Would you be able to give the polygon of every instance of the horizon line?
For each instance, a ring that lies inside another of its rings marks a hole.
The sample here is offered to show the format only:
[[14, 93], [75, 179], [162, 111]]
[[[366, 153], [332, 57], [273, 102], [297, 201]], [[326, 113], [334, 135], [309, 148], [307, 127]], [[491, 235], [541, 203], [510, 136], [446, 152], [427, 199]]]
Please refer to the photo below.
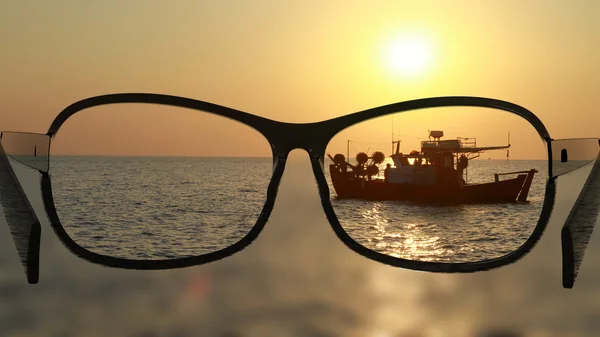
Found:
[[[150, 158], [154, 157], [155, 158], [274, 158], [271, 156], [240, 156], [198, 155], [125, 155], [117, 154], [113, 155], [103, 154], [68, 154], [51, 154], [50, 157], [57, 157], [61, 156], [68, 157], [123, 157]], [[476, 158], [471, 160], [490, 161], [507, 161], [504, 157], [495, 159], [489, 158]], [[513, 161], [524, 160], [529, 161], [534, 160], [547, 161], [547, 158], [541, 159], [526, 159], [516, 158], [508, 160], [509, 161]], [[332, 160], [325, 156], [326, 160], [330, 161]]]

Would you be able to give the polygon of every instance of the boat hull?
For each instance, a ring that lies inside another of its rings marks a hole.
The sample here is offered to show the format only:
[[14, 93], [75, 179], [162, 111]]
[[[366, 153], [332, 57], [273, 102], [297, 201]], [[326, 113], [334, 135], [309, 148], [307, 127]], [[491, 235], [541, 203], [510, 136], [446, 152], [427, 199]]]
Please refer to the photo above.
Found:
[[413, 200], [427, 202], [487, 203], [508, 202], [526, 201], [535, 170], [533, 170], [526, 174], [520, 174], [515, 178], [479, 184], [468, 184], [461, 187], [454, 185], [419, 185], [387, 183], [380, 179], [368, 181], [364, 179], [355, 178], [350, 174], [344, 174], [331, 164], [330, 169], [331, 179], [338, 198], [344, 199], [351, 198], [374, 200]]

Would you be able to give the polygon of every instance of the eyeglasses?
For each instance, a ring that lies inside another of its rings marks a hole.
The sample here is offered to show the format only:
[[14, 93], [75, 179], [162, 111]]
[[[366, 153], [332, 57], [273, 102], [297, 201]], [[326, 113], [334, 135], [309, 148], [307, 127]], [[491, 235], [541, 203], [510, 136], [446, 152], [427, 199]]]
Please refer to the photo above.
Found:
[[260, 234], [271, 212], [289, 151], [298, 148], [308, 151], [324, 211], [336, 235], [351, 249], [360, 255], [393, 266], [429, 272], [460, 273], [488, 270], [514, 262], [532, 250], [545, 229], [554, 204], [558, 176], [595, 163], [562, 231], [563, 286], [572, 287], [598, 213], [598, 138], [553, 140], [541, 121], [530, 110], [506, 101], [476, 97], [435, 97], [391, 104], [316, 123], [294, 124], [275, 121], [208, 102], [161, 94], [127, 93], [91, 97], [70, 105], [57, 116], [46, 134], [2, 132], [0, 150], [0, 191], [7, 221], [30, 283], [38, 282], [40, 225], [15, 172], [18, 166], [39, 171], [44, 207], [54, 232], [72, 253], [90, 262], [112, 267], [136, 269], [168, 269], [203, 264], [227, 257], [245, 248]]

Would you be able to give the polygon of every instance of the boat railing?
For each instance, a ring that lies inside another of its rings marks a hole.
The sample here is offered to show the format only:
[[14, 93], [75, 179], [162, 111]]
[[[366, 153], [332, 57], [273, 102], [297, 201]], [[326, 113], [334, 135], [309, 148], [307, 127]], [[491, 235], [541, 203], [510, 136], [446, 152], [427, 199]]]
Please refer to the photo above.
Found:
[[494, 173], [495, 181], [496, 182], [500, 181], [499, 180], [499, 176], [505, 175], [518, 174], [523, 174], [527, 173], [528, 174], [532, 172], [535, 173], [539, 172], [537, 170], [533, 169], [534, 170], [518, 171], [502, 173]]
[[461, 137], [457, 137], [457, 139], [461, 145], [461, 147], [470, 148], [476, 148], [476, 138], [471, 138], [473, 137], [467, 138]]
[[428, 150], [430, 149], [435, 150], [440, 149], [445, 150], [456, 149], [460, 148], [461, 145], [459, 140], [457, 139], [453, 139], [449, 140], [445, 140], [423, 141], [421, 142], [421, 146], [422, 150]]

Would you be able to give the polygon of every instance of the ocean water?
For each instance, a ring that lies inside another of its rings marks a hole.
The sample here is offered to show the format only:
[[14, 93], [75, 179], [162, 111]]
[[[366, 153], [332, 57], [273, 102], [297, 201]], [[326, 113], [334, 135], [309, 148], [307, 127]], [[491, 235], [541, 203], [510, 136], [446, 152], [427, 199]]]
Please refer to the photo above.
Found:
[[94, 252], [119, 257], [137, 259], [165, 259], [200, 255], [228, 247], [238, 241], [249, 232], [257, 220], [265, 202], [267, 187], [271, 177], [272, 158], [182, 158], [150, 157], [93, 157], [65, 156], [51, 158], [50, 171], [54, 198], [58, 216], [68, 234], [80, 245]]
[[192, 336], [241, 337], [267, 336], [434, 337], [469, 337], [492, 336], [492, 331], [503, 331], [505, 336], [542, 337], [581, 337], [596, 336], [600, 330], [600, 315], [598, 311], [600, 270], [600, 238], [593, 235], [574, 290], [561, 289], [560, 229], [588, 171], [582, 170], [559, 178], [557, 200], [548, 229], [533, 251], [518, 263], [488, 272], [458, 275], [425, 273], [395, 268], [374, 262], [352, 252], [337, 239], [323, 213], [309, 162], [305, 153], [292, 153], [285, 172], [273, 212], [263, 232], [248, 248], [226, 259], [206, 265], [167, 271], [133, 271], [102, 267], [76, 258], [60, 244], [43, 214], [38, 175], [31, 170], [17, 167], [17, 174], [42, 222], [41, 279], [39, 285], [27, 285], [7, 227], [0, 224], [0, 299], [0, 335], [9, 337], [40, 336], [65, 337], [69, 336], [182, 337]]
[[[59, 156], [52, 157], [50, 170], [55, 204], [59, 218], [65, 229], [75, 242], [94, 252], [112, 256], [136, 259], [166, 259], [205, 254], [224, 248], [238, 241], [251, 230], [259, 216], [265, 201], [267, 188], [271, 177], [272, 163], [271, 158], [218, 158], [112, 157]], [[544, 190], [547, 177], [547, 163], [543, 161], [503, 161], [473, 160], [468, 170], [467, 182], [471, 184], [494, 181], [493, 173], [539, 170], [534, 179], [527, 203], [509, 203], [441, 206], [419, 205], [409, 202], [376, 202], [356, 199], [338, 200], [329, 178], [328, 163], [325, 172], [328, 181], [333, 207], [343, 227], [355, 240], [369, 248], [388, 255], [423, 261], [469, 262], [496, 258], [514, 251], [528, 239], [537, 223], [544, 199]]]

